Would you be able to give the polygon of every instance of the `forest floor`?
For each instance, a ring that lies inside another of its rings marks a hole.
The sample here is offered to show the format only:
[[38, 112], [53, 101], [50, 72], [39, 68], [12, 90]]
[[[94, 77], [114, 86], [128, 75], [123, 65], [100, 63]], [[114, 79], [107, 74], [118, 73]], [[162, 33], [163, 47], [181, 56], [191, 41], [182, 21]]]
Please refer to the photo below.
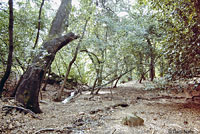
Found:
[[[55, 86], [49, 85], [47, 87], [47, 91], [42, 91], [43, 99], [40, 104], [43, 114], [38, 114], [35, 118], [29, 114], [19, 113], [21, 112], [13, 110], [6, 115], [2, 108], [3, 106], [12, 104], [14, 100], [0, 100], [0, 133], [7, 134], [191, 134], [196, 134], [200, 133], [200, 105], [190, 102], [186, 102], [183, 93], [163, 92], [156, 90], [144, 90], [144, 85], [134, 81], [133, 81], [119, 85], [117, 88], [112, 89], [112, 95], [109, 89], [102, 89], [99, 95], [92, 97], [88, 92], [84, 92], [65, 104], [61, 102], [54, 102], [53, 97], [58, 90]], [[122, 119], [133, 112], [144, 120], [144, 125], [134, 127], [130, 127], [122, 124]], [[123, 104], [129, 104], [127, 106]]]

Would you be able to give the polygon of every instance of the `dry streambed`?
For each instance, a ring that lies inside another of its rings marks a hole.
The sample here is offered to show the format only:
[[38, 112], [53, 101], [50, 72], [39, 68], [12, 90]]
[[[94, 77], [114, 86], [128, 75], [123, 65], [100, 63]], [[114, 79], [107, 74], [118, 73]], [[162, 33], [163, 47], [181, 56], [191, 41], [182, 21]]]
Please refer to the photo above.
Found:
[[[200, 115], [199, 117], [200, 109], [198, 104], [186, 103], [183, 98], [168, 97], [164, 94], [152, 91], [146, 91], [142, 90], [142, 86], [135, 83], [129, 83], [127, 85], [113, 89], [113, 95], [110, 94], [109, 90], [102, 90], [100, 95], [92, 97], [86, 93], [77, 97], [65, 104], [58, 102], [53, 102], [52, 97], [56, 91], [54, 87], [48, 85], [47, 91], [43, 92], [44, 100], [40, 105], [43, 113], [36, 116], [39, 118], [34, 118], [30, 113], [24, 114], [24, 112], [13, 110], [7, 114], [1, 109], [5, 105], [12, 105], [13, 101], [0, 101], [1, 110], [0, 113], [0, 133], [9, 134], [69, 134], [67, 133], [76, 134], [134, 134], [132, 133], [141, 134], [154, 134], [185, 133], [194, 133], [198, 134], [200, 129]], [[135, 114], [144, 120], [144, 124], [140, 126], [132, 127], [124, 125], [122, 121], [124, 118], [131, 114]]]

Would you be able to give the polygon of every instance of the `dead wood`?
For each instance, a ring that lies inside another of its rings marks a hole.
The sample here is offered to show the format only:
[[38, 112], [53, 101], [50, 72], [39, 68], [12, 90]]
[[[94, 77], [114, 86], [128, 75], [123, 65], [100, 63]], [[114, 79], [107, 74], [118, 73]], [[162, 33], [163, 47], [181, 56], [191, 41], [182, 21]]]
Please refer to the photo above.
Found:
[[135, 99], [140, 100], [140, 99], [143, 100], [148, 100], [148, 101], [162, 99], [184, 99], [186, 97], [179, 97], [165, 96], [160, 96], [158, 97], [146, 98], [142, 97], [138, 97]]
[[14, 106], [6, 105], [2, 107], [2, 111], [5, 111], [6, 115], [11, 111], [14, 109], [16, 109], [16, 110], [21, 112], [22, 110], [26, 115], [28, 113], [34, 118], [40, 119], [34, 112], [29, 109], [24, 108], [19, 106]]
[[[58, 132], [63, 132], [64, 131], [64, 127], [63, 129], [53, 128], [43, 128], [39, 130], [33, 133], [33, 134], [37, 134], [47, 132], [53, 131]], [[73, 131], [68, 129], [67, 128], [66, 132], [63, 133], [68, 134], [69, 134]]]

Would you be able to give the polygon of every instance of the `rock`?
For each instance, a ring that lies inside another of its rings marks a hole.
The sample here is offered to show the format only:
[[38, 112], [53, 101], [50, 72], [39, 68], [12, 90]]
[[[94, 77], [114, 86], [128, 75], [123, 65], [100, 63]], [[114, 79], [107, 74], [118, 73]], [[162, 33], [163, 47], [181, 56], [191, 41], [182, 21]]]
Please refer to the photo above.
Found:
[[85, 115], [85, 113], [83, 112], [79, 112], [79, 115]]
[[125, 125], [129, 126], [130, 127], [140, 126], [144, 124], [144, 120], [136, 115], [131, 115], [133, 114], [129, 115], [122, 119], [122, 124]]
[[9, 124], [8, 129], [13, 129], [13, 125], [11, 124]]
[[17, 121], [15, 122], [16, 126], [16, 127], [20, 127], [22, 125]]

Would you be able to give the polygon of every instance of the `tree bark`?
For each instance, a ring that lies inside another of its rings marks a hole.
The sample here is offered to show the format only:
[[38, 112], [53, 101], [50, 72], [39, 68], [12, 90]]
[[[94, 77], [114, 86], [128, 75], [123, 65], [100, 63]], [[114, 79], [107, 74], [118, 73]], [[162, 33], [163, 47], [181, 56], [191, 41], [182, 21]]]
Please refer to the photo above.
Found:
[[47, 69], [51, 66], [51, 64], [53, 61], [57, 52], [63, 47], [72, 41], [80, 37], [71, 32], [63, 36], [59, 36], [63, 33], [64, 25], [65, 21], [68, 21], [69, 14], [71, 9], [71, 1], [73, 0], [62, 0], [61, 4], [52, 23], [48, 37], [49, 37], [49, 40], [43, 43], [42, 47], [40, 49], [39, 54], [34, 57], [32, 63], [24, 73], [20, 79], [20, 83], [17, 85], [15, 99], [24, 106], [24, 107], [29, 109], [36, 113], [40, 113], [42, 112], [39, 107], [38, 98], [41, 85], [43, 79]]
[[[31, 110], [36, 113], [40, 113], [42, 112], [39, 107], [39, 105], [38, 98], [42, 80], [44, 75], [44, 70], [50, 66], [55, 57], [57, 51], [58, 51], [63, 47], [72, 41], [78, 38], [79, 37], [72, 33], [68, 33], [68, 34], [52, 40], [45, 42], [42, 47], [40, 52], [34, 59], [32, 64], [23, 75], [21, 79], [21, 81], [17, 88], [17, 91], [15, 97], [16, 101], [20, 103], [26, 108]], [[43, 52], [47, 52], [47, 54], [45, 53]]]
[[62, 0], [61, 3], [61, 4], [56, 14], [56, 17], [53, 19], [51, 29], [50, 27], [49, 35], [50, 39], [51, 37], [55, 37], [56, 35], [60, 36], [63, 32], [64, 31], [64, 27], [68, 27], [68, 21], [69, 15], [71, 11], [72, 6], [71, 4], [72, 0]]
[[145, 80], [145, 74], [144, 73], [145, 69], [143, 63], [144, 54], [142, 52], [138, 52], [139, 60], [137, 65], [137, 69], [139, 73], [140, 78], [139, 83], [143, 82], [141, 81], [144, 80]]
[[0, 98], [2, 95], [4, 85], [8, 78], [10, 74], [12, 65], [13, 49], [13, 20], [14, 22], [13, 13], [13, 0], [9, 0], [8, 5], [9, 3], [9, 52], [8, 56], [7, 67], [4, 75], [1, 80], [0, 85]]

